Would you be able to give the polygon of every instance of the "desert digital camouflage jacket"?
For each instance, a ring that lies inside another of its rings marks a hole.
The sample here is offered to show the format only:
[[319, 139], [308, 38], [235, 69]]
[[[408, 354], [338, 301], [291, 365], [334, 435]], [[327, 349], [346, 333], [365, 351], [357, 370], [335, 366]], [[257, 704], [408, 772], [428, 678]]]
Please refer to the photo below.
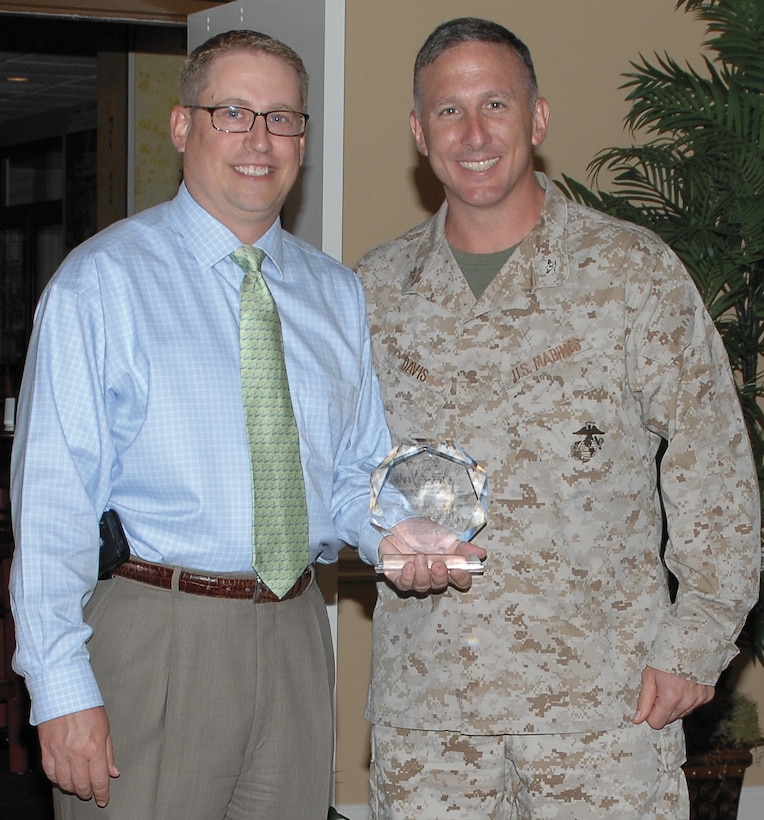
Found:
[[[452, 257], [444, 233], [446, 205], [431, 220], [366, 255], [357, 267], [367, 294], [376, 365], [393, 436], [451, 437], [488, 469], [490, 489], [489, 524], [475, 539], [489, 550], [485, 572], [467, 593], [452, 591], [421, 598], [400, 596], [382, 582], [374, 618], [373, 669], [367, 714], [374, 723], [489, 734], [574, 731], [614, 727], [630, 719], [635, 711], [641, 671], [646, 664], [711, 685], [736, 653], [735, 638], [756, 595], [760, 556], [758, 489], [748, 442], [725, 350], [691, 280], [673, 253], [654, 234], [566, 200], [544, 176], [538, 178], [547, 191], [541, 219], [477, 301]], [[680, 582], [676, 602], [671, 604], [660, 554], [662, 523], [655, 462], [662, 439], [668, 443], [659, 474], [670, 534], [664, 561]]]

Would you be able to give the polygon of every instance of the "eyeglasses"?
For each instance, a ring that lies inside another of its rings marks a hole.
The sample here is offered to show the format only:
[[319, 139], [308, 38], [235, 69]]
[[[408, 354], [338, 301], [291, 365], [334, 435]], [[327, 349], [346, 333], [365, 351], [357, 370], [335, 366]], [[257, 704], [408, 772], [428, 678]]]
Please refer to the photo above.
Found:
[[301, 136], [305, 131], [308, 118], [308, 114], [290, 110], [280, 110], [265, 112], [259, 112], [239, 106], [233, 105], [211, 106], [189, 105], [185, 108], [197, 110], [205, 110], [210, 114], [212, 126], [219, 131], [227, 133], [243, 133], [251, 131], [258, 116], [262, 116], [268, 132], [273, 135], [289, 137]]

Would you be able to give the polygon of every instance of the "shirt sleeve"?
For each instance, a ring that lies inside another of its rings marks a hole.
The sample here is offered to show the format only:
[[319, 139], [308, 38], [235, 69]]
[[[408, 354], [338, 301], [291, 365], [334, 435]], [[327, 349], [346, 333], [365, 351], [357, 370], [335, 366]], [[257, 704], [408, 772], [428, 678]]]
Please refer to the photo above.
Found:
[[371, 524], [370, 509], [370, 477], [374, 469], [390, 453], [391, 441], [384, 413], [377, 377], [372, 364], [370, 335], [361, 288], [358, 284], [359, 299], [358, 380], [359, 387], [353, 424], [349, 428], [335, 469], [332, 514], [339, 539], [358, 548], [361, 556], [367, 563], [375, 563], [382, 534]]
[[734, 642], [758, 593], [760, 516], [758, 486], [750, 445], [726, 351], [691, 279], [671, 252], [665, 249], [646, 283], [639, 285], [640, 299], [627, 349], [632, 389], [639, 400], [644, 424], [666, 440], [666, 448], [660, 463], [660, 484], [667, 529], [664, 562], [679, 582], [676, 599], [659, 626], [647, 659], [649, 666], [712, 686], [738, 651]]
[[112, 457], [107, 428], [102, 382], [103, 358], [103, 321], [96, 294], [54, 285], [43, 296], [37, 314], [19, 399], [19, 413], [12, 460], [12, 505], [16, 543], [11, 578], [11, 595], [17, 634], [14, 668], [25, 677], [31, 697], [31, 723], [36, 724], [61, 715], [103, 704], [90, 666], [86, 644], [92, 632], [83, 619], [83, 607], [93, 593], [97, 580], [99, 514], [107, 500]]

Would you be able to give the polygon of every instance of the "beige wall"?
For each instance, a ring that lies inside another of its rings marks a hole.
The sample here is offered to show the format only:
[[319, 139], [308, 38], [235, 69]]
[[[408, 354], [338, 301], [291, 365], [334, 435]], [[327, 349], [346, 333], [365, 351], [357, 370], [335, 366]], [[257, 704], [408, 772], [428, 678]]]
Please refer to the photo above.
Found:
[[[704, 29], [691, 15], [674, 11], [675, 0], [470, 0], [387, 0], [383, 3], [346, 0], [346, 113], [344, 187], [344, 261], [352, 266], [364, 251], [425, 219], [440, 202], [430, 180], [427, 203], [423, 204], [415, 181], [427, 172], [419, 162], [407, 124], [411, 101], [411, 72], [415, 54], [429, 32], [441, 21], [467, 14], [495, 19], [514, 31], [532, 50], [541, 89], [551, 104], [550, 135], [538, 154], [544, 169], [554, 179], [564, 173], [584, 181], [588, 162], [599, 149], [630, 142], [621, 125], [628, 107], [619, 86], [631, 60], [658, 52], [698, 64]], [[370, 607], [373, 602], [373, 584], [341, 583], [339, 601], [337, 804], [363, 803], [367, 800], [368, 729], [361, 717], [369, 665]], [[764, 671], [747, 667], [743, 685], [764, 704]], [[745, 785], [764, 786], [764, 762], [760, 754], [746, 776]]]

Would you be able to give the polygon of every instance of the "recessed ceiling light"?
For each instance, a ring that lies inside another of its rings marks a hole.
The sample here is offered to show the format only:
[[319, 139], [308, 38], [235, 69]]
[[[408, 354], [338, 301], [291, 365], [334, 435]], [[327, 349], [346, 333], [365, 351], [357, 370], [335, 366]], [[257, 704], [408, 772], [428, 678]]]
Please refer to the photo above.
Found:
[[24, 76], [11, 76], [6, 78], [7, 82], [20, 83], [24, 83], [29, 81], [29, 78]]

